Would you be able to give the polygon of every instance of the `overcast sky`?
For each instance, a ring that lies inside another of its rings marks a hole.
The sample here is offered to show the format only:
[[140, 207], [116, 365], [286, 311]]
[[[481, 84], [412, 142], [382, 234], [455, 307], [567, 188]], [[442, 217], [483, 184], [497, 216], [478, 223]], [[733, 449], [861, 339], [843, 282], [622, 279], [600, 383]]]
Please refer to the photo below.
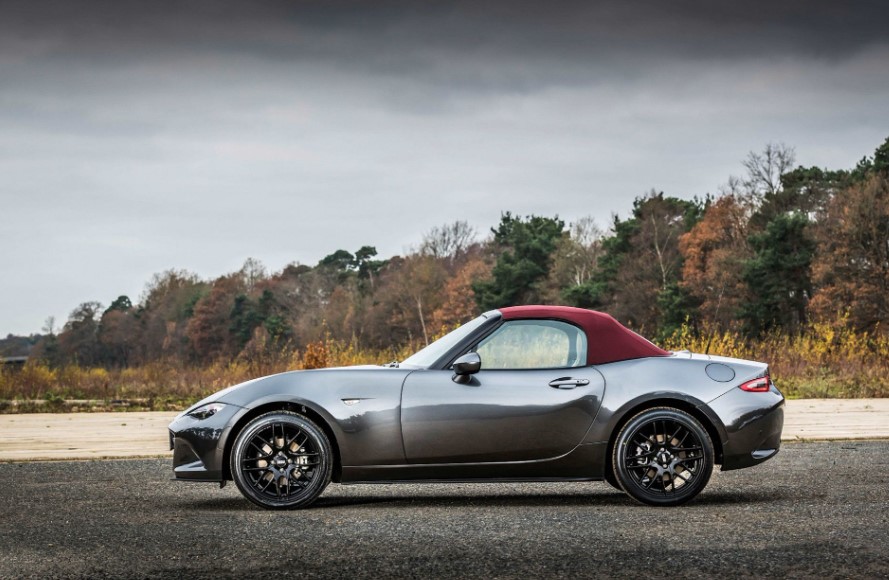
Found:
[[122, 293], [137, 301], [150, 275], [173, 267], [210, 278], [238, 269], [247, 257], [258, 258], [274, 271], [293, 261], [311, 264], [335, 250], [375, 245], [383, 258], [406, 251], [434, 226], [464, 218], [484, 232], [507, 210], [573, 219], [590, 214], [606, 227], [612, 213], [627, 214], [634, 198], [653, 188], [684, 198], [713, 192], [740, 168], [745, 154], [773, 140], [795, 146], [800, 164], [847, 169], [889, 136], [889, 2], [664, 2], [515, 2], [243, 1], [0, 1], [0, 334], [38, 332], [50, 314], [62, 323], [78, 303], [95, 299], [106, 305]]

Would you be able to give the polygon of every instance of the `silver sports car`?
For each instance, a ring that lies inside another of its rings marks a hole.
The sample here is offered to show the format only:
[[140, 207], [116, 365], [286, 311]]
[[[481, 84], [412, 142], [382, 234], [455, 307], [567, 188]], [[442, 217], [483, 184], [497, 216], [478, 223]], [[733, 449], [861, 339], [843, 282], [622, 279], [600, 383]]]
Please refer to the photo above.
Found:
[[679, 505], [695, 497], [705, 487], [716, 463], [725, 471], [752, 466], [773, 457], [779, 449], [785, 399], [770, 379], [767, 363], [664, 350], [631, 331], [606, 314], [583, 309], [548, 306], [518, 306], [487, 312], [397, 364], [289, 372], [257, 379], [214, 393], [179, 415], [169, 426], [175, 478], [224, 484], [232, 479], [246, 498], [263, 508], [298, 508], [310, 505], [331, 481], [346, 483], [449, 481], [605, 481], [641, 502], [653, 505]]

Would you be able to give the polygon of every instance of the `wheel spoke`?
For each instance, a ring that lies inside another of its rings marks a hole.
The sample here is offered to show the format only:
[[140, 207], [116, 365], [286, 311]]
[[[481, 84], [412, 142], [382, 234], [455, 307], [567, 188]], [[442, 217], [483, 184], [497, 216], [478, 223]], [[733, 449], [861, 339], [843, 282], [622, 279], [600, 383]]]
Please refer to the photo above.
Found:
[[[264, 493], [269, 487], [274, 480], [275, 482], [275, 478], [274, 477], [271, 479], [265, 480], [266, 482], [264, 486], [259, 490]], [[257, 479], [257, 487], [259, 483], [265, 479], [264, 477]]]
[[672, 447], [672, 441], [677, 438], [677, 437], [682, 430], [683, 430], [683, 426], [681, 425], [677, 425], [677, 427], [676, 431], [670, 438], [670, 444]]
[[[290, 440], [286, 442], [286, 447], [289, 448], [290, 446], [302, 432], [301, 430], [297, 429], [296, 432]], [[304, 440], [303, 444], [306, 442]], [[303, 445], [298, 445], [300, 447]]]
[[702, 459], [702, 457], [695, 457], [693, 458], [689, 458], [681, 459], [677, 461], [677, 465], [681, 464], [685, 466], [689, 469], [695, 468], [695, 463], [689, 464], [688, 461], [696, 462]]
[[645, 464], [643, 465], [627, 465], [626, 467], [629, 469], [649, 469], [653, 467], [649, 464]]
[[262, 458], [266, 457], [270, 457], [271, 455], [266, 453], [266, 451], [261, 447], [257, 445], [254, 441], [250, 441], [249, 444], [255, 448], [258, 452], [262, 454]]
[[649, 476], [649, 480], [647, 486], [646, 484], [645, 489], [650, 489], [653, 484], [655, 480], [659, 478], [659, 474], [657, 473], [653, 476]]
[[284, 442], [284, 426], [280, 423], [274, 423], [273, 426], [273, 433], [274, 447], [281, 449], [282, 447], [277, 444], [279, 439], [278, 434], [278, 430], [282, 433], [280, 439]]

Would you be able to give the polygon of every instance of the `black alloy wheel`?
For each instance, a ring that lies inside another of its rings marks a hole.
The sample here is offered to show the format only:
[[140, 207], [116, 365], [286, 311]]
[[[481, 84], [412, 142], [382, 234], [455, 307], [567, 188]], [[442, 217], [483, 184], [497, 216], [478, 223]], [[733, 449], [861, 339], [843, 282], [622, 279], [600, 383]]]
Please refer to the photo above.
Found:
[[666, 506], [680, 505], [690, 500], [703, 490], [710, 478], [714, 464], [714, 450], [710, 436], [698, 420], [686, 412], [674, 408], [661, 407], [645, 410], [628, 421], [618, 435], [612, 457], [615, 478], [626, 493], [638, 501], [649, 505]]
[[266, 509], [293, 509], [307, 507], [321, 494], [330, 481], [332, 472], [332, 455], [330, 442], [322, 429], [305, 417], [292, 412], [276, 411], [259, 416], [246, 425], [237, 436], [232, 449], [230, 461], [231, 473], [238, 488], [247, 499]]

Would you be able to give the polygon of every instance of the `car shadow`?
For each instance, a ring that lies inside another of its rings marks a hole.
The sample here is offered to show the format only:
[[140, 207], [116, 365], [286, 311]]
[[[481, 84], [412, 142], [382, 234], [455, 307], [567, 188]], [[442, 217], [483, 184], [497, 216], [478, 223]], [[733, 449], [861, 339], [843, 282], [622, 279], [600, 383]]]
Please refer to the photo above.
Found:
[[[577, 494], [562, 494], [556, 493], [535, 495], [521, 494], [456, 495], [384, 496], [365, 495], [355, 496], [322, 496], [308, 509], [312, 511], [328, 509], [333, 510], [341, 508], [375, 509], [388, 508], [449, 508], [460, 507], [466, 509], [478, 508], [581, 507], [597, 507], [620, 506], [643, 509], [659, 509], [637, 503], [621, 492], [612, 491], [603, 493]], [[771, 503], [784, 500], [783, 494], [777, 493], [766, 494], [747, 492], [705, 492], [681, 509], [705, 508], [709, 506], [748, 505]], [[189, 502], [182, 507], [199, 511], [241, 511], [259, 509], [243, 497], [236, 496]]]
[[451, 508], [455, 507], [474, 508], [507, 507], [569, 507], [623, 505], [631, 503], [630, 499], [623, 494], [615, 492], [606, 494], [572, 495], [549, 494], [543, 495], [505, 494], [455, 496], [455, 495], [402, 497], [382, 496], [334, 497], [322, 497], [314, 504], [315, 508], [363, 507], [370, 508], [403, 507], [426, 508], [444, 507]]

